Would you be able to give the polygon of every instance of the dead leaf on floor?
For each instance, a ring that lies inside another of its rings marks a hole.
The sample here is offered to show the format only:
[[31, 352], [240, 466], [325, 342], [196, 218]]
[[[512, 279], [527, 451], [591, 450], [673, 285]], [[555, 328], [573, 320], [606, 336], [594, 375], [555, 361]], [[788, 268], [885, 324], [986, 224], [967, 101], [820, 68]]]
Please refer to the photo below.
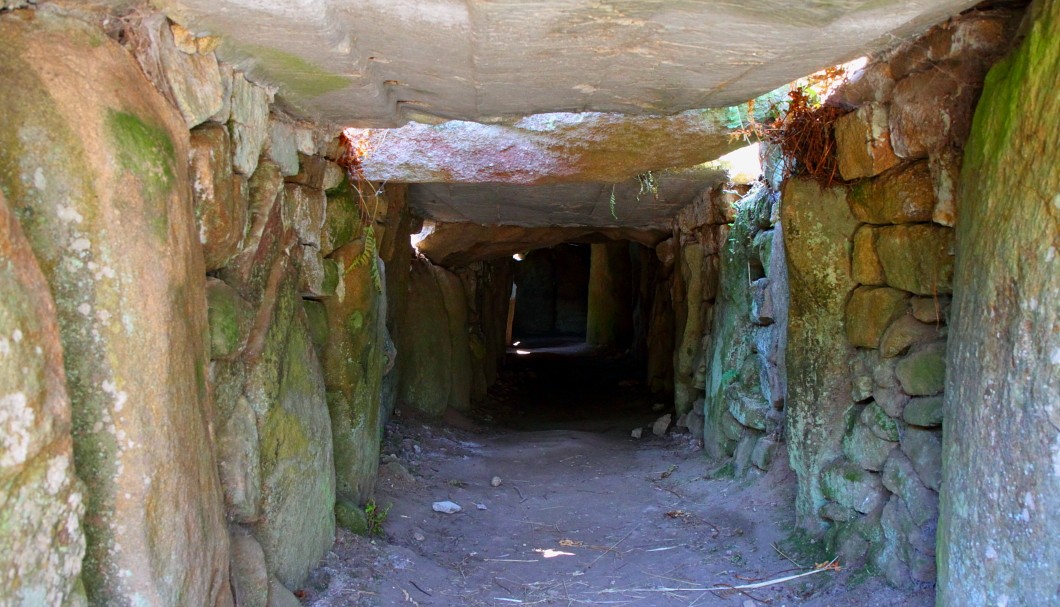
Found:
[[568, 539], [563, 539], [558, 542], [560, 546], [569, 547], [580, 547], [584, 546], [584, 542]]
[[667, 470], [661, 473], [660, 479], [664, 479], [668, 478], [678, 469], [678, 465], [672, 464]]
[[468, 483], [459, 480], [453, 479], [448, 481], [448, 485], [459, 488], [466, 488], [469, 486]]
[[675, 519], [689, 519], [692, 515], [682, 510], [675, 510], [664, 513], [667, 517]]

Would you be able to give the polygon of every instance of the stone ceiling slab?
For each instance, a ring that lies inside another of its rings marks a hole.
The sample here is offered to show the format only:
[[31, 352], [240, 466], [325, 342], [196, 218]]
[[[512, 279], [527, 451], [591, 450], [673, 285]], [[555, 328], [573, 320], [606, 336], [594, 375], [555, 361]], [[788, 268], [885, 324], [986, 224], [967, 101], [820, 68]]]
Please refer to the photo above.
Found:
[[597, 111], [642, 114], [667, 114], [694, 109], [735, 105], [805, 75], [896, 42], [975, 4], [975, 0], [652, 0], [558, 0], [535, 2], [504, 0], [158, 0], [172, 16], [198, 32], [222, 36], [221, 56], [246, 68], [254, 79], [278, 85], [281, 99], [312, 118], [361, 127], [397, 126], [411, 119], [437, 117], [481, 121], [539, 113]]
[[667, 230], [641, 230], [633, 228], [528, 228], [513, 226], [486, 226], [471, 224], [439, 224], [429, 229], [429, 233], [417, 245], [417, 250], [436, 264], [452, 267], [464, 266], [473, 262], [508, 256], [541, 248], [548, 248], [567, 242], [592, 243], [625, 240], [653, 247], [672, 234]]
[[[668, 116], [633, 116], [611, 113], [552, 113], [529, 116], [510, 123], [490, 124], [452, 120], [435, 126], [413, 122], [397, 129], [351, 130], [350, 135], [364, 139], [369, 152], [360, 166], [366, 179], [397, 182], [502, 183], [533, 184], [575, 182], [617, 183], [650, 170], [689, 167], [711, 161], [748, 143], [734, 134], [734, 130], [747, 124], [747, 105], [720, 109], [691, 110]], [[767, 98], [761, 98], [754, 106], [760, 122], [773, 104], [787, 100], [786, 87]]]
[[[438, 222], [531, 227], [571, 226], [576, 227], [627, 227], [649, 229], [666, 229], [674, 215], [703, 191], [727, 180], [726, 170], [698, 167], [693, 169], [663, 173], [657, 176], [658, 196], [641, 190], [640, 184], [635, 178], [615, 185], [596, 183], [574, 183], [530, 185], [487, 183], [481, 184], [426, 183], [410, 185], [408, 193], [408, 204], [421, 216]], [[610, 201], [613, 190], [615, 198], [615, 208], [612, 216]]]

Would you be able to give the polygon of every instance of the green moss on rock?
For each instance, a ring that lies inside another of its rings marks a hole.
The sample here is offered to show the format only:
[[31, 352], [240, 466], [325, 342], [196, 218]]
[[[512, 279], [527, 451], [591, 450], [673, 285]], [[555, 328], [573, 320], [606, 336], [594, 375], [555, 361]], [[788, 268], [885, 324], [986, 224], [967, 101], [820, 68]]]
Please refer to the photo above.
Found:
[[297, 55], [274, 48], [257, 45], [248, 45], [246, 48], [249, 53], [261, 62], [261, 69], [268, 75], [270, 80], [279, 83], [284, 91], [305, 98], [313, 98], [345, 88], [351, 84], [351, 80], [345, 76], [329, 72]]
[[155, 235], [164, 240], [168, 234], [168, 215], [164, 201], [175, 183], [175, 171], [176, 156], [173, 142], [165, 130], [157, 126], [149, 124], [134, 113], [112, 110], [107, 111], [106, 124], [116, 150], [119, 166], [139, 178], [142, 200], [149, 206], [148, 213]]
[[368, 521], [363, 509], [345, 500], [339, 499], [335, 505], [335, 510], [336, 524], [340, 527], [345, 529], [353, 533], [364, 536], [368, 534]]
[[896, 367], [896, 374], [904, 392], [912, 396], [931, 396], [941, 393], [945, 384], [946, 366], [946, 350], [945, 343], [935, 343], [916, 349], [898, 363]]

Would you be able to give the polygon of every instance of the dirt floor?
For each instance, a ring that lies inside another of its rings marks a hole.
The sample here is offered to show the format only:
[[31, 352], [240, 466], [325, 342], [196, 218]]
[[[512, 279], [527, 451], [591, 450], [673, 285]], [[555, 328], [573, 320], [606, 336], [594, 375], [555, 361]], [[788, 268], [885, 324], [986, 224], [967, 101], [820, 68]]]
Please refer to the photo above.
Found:
[[[468, 417], [450, 417], [447, 424], [397, 415], [387, 428], [375, 501], [388, 511], [381, 536], [369, 539], [340, 531], [336, 545], [298, 594], [306, 606], [458, 606], [559, 605], [698, 606], [919, 607], [934, 604], [932, 590], [902, 593], [851, 571], [823, 570], [801, 578], [757, 588], [732, 589], [816, 570], [813, 556], [791, 542], [794, 479], [784, 465], [752, 479], [713, 478], [719, 462], [709, 462], [689, 434], [652, 435], [650, 424], [661, 414], [636, 383], [621, 379], [629, 370], [622, 362], [562, 349], [515, 358], [485, 407]], [[452, 501], [462, 509], [452, 515], [433, 511], [433, 502]], [[644, 427], [644, 439], [629, 436], [634, 427]]]

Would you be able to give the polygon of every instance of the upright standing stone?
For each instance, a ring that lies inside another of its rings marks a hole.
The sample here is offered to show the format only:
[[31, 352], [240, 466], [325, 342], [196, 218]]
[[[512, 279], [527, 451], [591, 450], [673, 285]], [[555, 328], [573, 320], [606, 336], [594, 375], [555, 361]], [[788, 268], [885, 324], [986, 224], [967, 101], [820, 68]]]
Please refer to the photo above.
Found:
[[411, 266], [404, 318], [400, 320], [403, 329], [396, 335], [398, 360], [401, 367], [400, 400], [428, 415], [441, 415], [449, 404], [450, 379], [446, 365], [440, 363], [451, 359], [452, 354], [447, 322], [441, 322], [446, 318], [442, 292], [436, 276], [438, 270], [426, 260], [414, 260]]
[[946, 381], [941, 502], [938, 541], [938, 604], [942, 606], [1029, 605], [1060, 604], [1060, 440], [1060, 201], [1060, 96], [1055, 92], [1060, 63], [1060, 0], [1044, 0], [1031, 5], [1033, 24], [1020, 49], [991, 69], [966, 149], [960, 197], [962, 206], [957, 229], [957, 261]]
[[781, 211], [790, 290], [789, 328], [786, 355], [788, 393], [786, 422], [791, 466], [797, 475], [796, 519], [799, 526], [813, 532], [821, 530], [823, 523], [817, 513], [825, 501], [819, 480], [824, 466], [841, 455], [843, 438], [849, 409], [853, 406], [848, 365], [854, 351], [847, 339], [843, 321], [845, 303], [855, 284], [851, 277], [850, 256], [853, 234], [857, 225], [847, 204], [843, 188], [823, 190], [813, 181], [793, 178], [784, 185]]
[[182, 116], [152, 87], [130, 55], [95, 26], [44, 11], [0, 18], [0, 186], [21, 223], [53, 293], [57, 308], [73, 417], [74, 452], [79, 474], [87, 485], [85, 585], [92, 604], [122, 606], [216, 605], [230, 595], [227, 534], [210, 430], [212, 414], [207, 385], [206, 310], [204, 263], [195, 228], [187, 168], [188, 132]]
[[628, 246], [624, 241], [615, 243], [593, 244], [591, 250], [586, 338], [589, 344], [608, 346], [624, 349], [628, 346], [632, 335], [632, 305], [631, 265]]
[[83, 489], [75, 475], [72, 451], [70, 402], [67, 393], [56, 311], [49, 289], [18, 223], [0, 195], [0, 293], [5, 294], [0, 299], [0, 573], [0, 603], [15, 605], [69, 605], [84, 592], [77, 585], [86, 546], [81, 518], [83, 511]]
[[[328, 336], [323, 358], [328, 404], [331, 416], [335, 456], [337, 499], [359, 505], [371, 496], [375, 483], [379, 452], [379, 423], [381, 384], [386, 362], [385, 343], [386, 299], [374, 286], [369, 264], [378, 263], [373, 255], [366, 263], [358, 263], [366, 244], [363, 238], [335, 250], [332, 258], [337, 262], [341, 278], [336, 296], [322, 300], [327, 312]], [[433, 321], [442, 323], [441, 317]]]

